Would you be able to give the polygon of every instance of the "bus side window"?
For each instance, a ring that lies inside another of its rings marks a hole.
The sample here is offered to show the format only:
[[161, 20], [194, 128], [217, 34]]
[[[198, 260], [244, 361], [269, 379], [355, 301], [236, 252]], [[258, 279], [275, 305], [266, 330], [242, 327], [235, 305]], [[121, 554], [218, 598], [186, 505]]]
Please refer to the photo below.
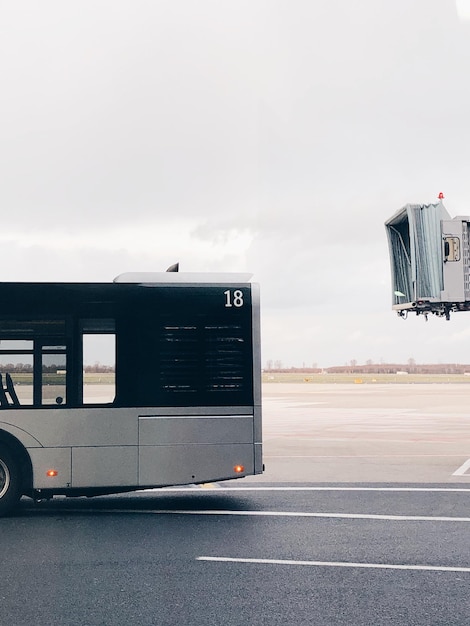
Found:
[[37, 403], [46, 406], [59, 406], [67, 403], [67, 387], [66, 383], [67, 363], [67, 351], [65, 345], [55, 344], [53, 346], [51, 341], [45, 342], [41, 341], [40, 353], [41, 363], [41, 399]]
[[108, 404], [114, 402], [116, 393], [115, 376], [116, 346], [116, 337], [114, 333], [90, 333], [84, 332], [82, 336], [83, 356], [83, 404]]
[[28, 406], [33, 406], [33, 365], [34, 353], [32, 340], [18, 340], [9, 338], [7, 334], [6, 338], [2, 337], [0, 340], [0, 368], [1, 376], [0, 405], [3, 407]]

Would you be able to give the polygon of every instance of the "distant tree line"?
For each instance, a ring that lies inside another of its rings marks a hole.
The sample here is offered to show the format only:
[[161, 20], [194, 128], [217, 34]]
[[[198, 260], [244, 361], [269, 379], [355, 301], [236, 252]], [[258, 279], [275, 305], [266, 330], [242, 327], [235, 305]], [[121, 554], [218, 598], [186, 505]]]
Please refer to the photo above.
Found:
[[358, 365], [354, 360], [342, 366], [334, 366], [325, 368], [311, 367], [296, 367], [286, 368], [266, 367], [264, 372], [281, 373], [321, 373], [342, 374], [346, 373], [355, 374], [395, 374], [398, 372], [405, 372], [409, 374], [461, 374], [470, 373], [470, 364], [418, 364], [409, 362], [405, 364], [387, 363], [382, 363], [378, 364], [368, 363], [364, 365]]
[[[5, 364], [0, 364], [0, 373], [33, 373], [33, 365], [31, 364], [15, 363], [17, 364], [10, 363]], [[116, 370], [114, 366], [103, 365], [99, 363], [95, 363], [94, 365], [88, 365], [84, 366], [84, 372], [89, 373], [112, 373]], [[57, 371], [65, 370], [64, 364], [53, 364], [49, 365], [42, 365], [42, 373], [57, 373]]]
[[[11, 363], [5, 364], [0, 364], [0, 372], [3, 373], [7, 372], [10, 373], [33, 373], [33, 368], [32, 364], [28, 364], [18, 363], [15, 364]], [[51, 371], [57, 371], [57, 366], [53, 366], [55, 369]], [[45, 370], [48, 371], [50, 370]]]
[[92, 365], [88, 365], [84, 366], [84, 372], [87, 373], [111, 373], [115, 372], [115, 366], [103, 365], [99, 363], [96, 363]]
[[331, 373], [378, 374], [395, 374], [398, 372], [405, 372], [409, 374], [464, 374], [470, 371], [470, 364], [400, 364], [393, 363], [389, 364], [354, 365], [334, 366], [322, 370]]
[[[7, 372], [10, 373], [33, 373], [33, 366], [30, 364], [17, 363], [17, 364], [8, 363], [0, 366], [0, 372], [3, 373]], [[42, 373], [57, 373], [57, 371], [64, 370], [65, 368], [63, 364], [61, 365], [52, 364], [50, 365], [42, 365]]]

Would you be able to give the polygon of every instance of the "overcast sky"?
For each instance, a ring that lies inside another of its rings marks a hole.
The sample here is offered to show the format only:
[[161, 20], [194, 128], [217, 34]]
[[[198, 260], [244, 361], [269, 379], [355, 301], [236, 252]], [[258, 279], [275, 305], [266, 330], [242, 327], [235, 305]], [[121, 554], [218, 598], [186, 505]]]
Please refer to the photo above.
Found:
[[160, 271], [179, 260], [181, 271], [251, 271], [262, 290], [262, 361], [279, 360], [286, 366], [317, 365], [324, 367], [358, 361], [470, 362], [470, 313], [455, 314], [450, 320], [414, 318], [403, 321], [392, 311], [389, 260], [384, 221], [408, 202], [429, 203], [443, 190], [446, 208], [452, 216], [470, 214], [470, 21], [465, 20], [466, 0], [129, 0], [35, 1], [0, 0], [0, 264], [2, 281], [108, 281], [125, 271]]

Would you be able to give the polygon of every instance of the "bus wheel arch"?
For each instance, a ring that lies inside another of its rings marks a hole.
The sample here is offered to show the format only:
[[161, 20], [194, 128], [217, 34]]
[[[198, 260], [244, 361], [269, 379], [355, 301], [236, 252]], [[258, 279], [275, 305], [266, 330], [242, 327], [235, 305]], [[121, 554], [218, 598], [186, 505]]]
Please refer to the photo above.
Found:
[[0, 430], [0, 515], [4, 515], [13, 509], [22, 495], [32, 495], [32, 478], [33, 474], [31, 460], [27, 451], [19, 441], [8, 432]]

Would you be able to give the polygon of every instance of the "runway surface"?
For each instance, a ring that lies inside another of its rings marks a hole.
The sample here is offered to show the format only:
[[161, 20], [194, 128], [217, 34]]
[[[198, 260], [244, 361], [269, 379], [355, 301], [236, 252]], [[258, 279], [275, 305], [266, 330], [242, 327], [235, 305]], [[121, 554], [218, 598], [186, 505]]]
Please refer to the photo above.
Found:
[[428, 482], [470, 483], [470, 385], [434, 384], [357, 384], [292, 384], [272, 383], [263, 385], [263, 401], [264, 455], [266, 470], [262, 480], [270, 482], [288, 481], [339, 482]]

